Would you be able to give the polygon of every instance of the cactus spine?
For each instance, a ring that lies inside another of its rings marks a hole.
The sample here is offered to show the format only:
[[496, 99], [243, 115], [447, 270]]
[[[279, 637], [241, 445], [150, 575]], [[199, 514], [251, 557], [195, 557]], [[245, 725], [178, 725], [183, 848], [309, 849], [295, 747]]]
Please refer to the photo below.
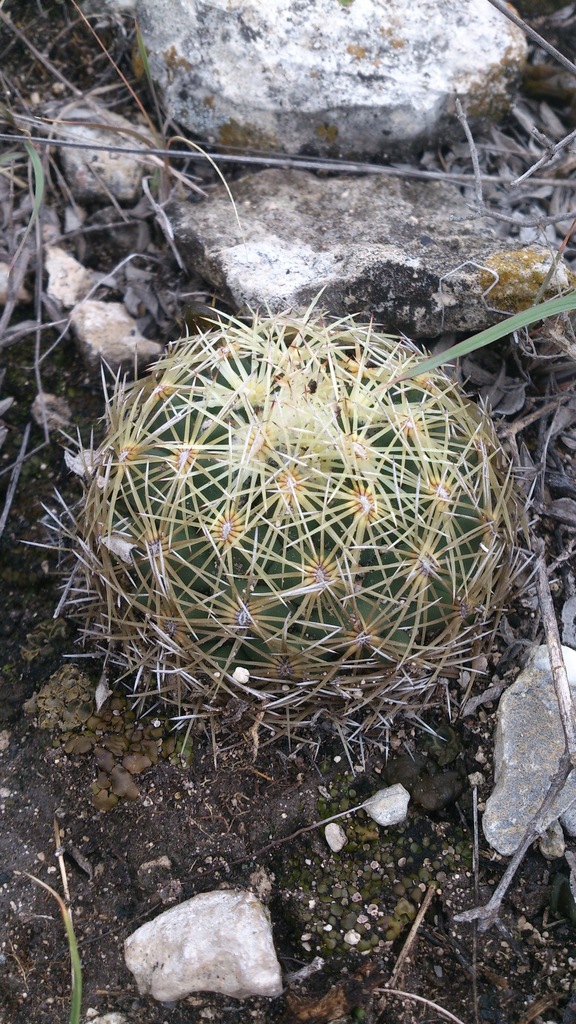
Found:
[[89, 632], [112, 644], [136, 675], [136, 688], [172, 701], [180, 718], [216, 716], [232, 697], [238, 697], [273, 730], [305, 725], [320, 711], [359, 723], [383, 723], [395, 709], [425, 704], [439, 675], [459, 668], [469, 656], [472, 639], [486, 629], [508, 586], [518, 520], [512, 482], [488, 416], [474, 405], [438, 370], [404, 382], [403, 374], [423, 357], [408, 343], [347, 319], [327, 323], [313, 310], [302, 320], [285, 315], [254, 319], [250, 327], [232, 318], [216, 321], [212, 330], [174, 343], [145, 379], [117, 386], [108, 406], [106, 438], [96, 451], [82, 454], [87, 488], [73, 527], [77, 564], [74, 587], [83, 590]]

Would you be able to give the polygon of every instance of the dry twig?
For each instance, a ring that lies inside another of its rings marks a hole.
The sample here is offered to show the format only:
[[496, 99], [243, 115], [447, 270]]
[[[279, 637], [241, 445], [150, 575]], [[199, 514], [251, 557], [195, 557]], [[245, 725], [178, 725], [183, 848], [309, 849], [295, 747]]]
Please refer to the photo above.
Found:
[[389, 988], [385, 988], [375, 991], [390, 995], [394, 995], [406, 999], [418, 1002], [435, 1011], [448, 1020], [454, 1022], [454, 1024], [463, 1024], [462, 1020], [438, 1004], [424, 997], [400, 990]]
[[551, 666], [552, 675], [566, 744], [566, 752], [572, 765], [576, 767], [576, 719], [573, 700], [561, 648], [561, 641], [549, 583], [544, 551], [544, 544], [540, 541], [537, 583], [537, 590]]
[[409, 933], [397, 960], [390, 978], [389, 984], [393, 987], [397, 982], [400, 976], [407, 957], [415, 941], [423, 920], [431, 902], [432, 898], [436, 891], [437, 887], [437, 883], [431, 883], [428, 887], [425, 895], [416, 917], [413, 922]]
[[522, 19], [515, 12], [511, 6], [502, 0], [489, 0], [492, 6], [498, 10], [509, 20], [524, 31], [526, 35], [539, 45], [567, 70], [571, 73], [576, 76], [576, 65], [566, 57]]
[[20, 449], [13, 467], [2, 513], [0, 517], [0, 538], [5, 529], [11, 507], [15, 494], [20, 474], [25, 457], [31, 427], [31, 423], [28, 423], [25, 429]]

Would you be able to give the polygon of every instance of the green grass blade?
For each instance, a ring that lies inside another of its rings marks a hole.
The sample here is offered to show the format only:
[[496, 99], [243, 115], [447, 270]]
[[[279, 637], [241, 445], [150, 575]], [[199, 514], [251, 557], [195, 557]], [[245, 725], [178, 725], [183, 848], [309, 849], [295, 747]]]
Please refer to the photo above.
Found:
[[136, 21], [135, 26], [135, 32], [138, 54], [142, 63], [142, 67], [149, 86], [153, 84], [152, 74], [148, 58], [148, 54], [144, 42], [138, 23]]
[[21, 240], [11, 262], [14, 265], [23, 248], [30, 233], [40, 213], [44, 199], [45, 183], [44, 172], [40, 158], [34, 146], [29, 141], [24, 141], [23, 145], [29, 157], [32, 167], [34, 180], [33, 189], [33, 206], [31, 215]]
[[34, 200], [32, 212], [29, 223], [27, 227], [27, 233], [31, 229], [39, 215], [44, 198], [45, 186], [44, 172], [40, 158], [35, 148], [30, 142], [26, 141], [24, 146], [31, 162], [34, 178]]
[[72, 921], [68, 908], [57, 891], [37, 877], [25, 872], [28, 878], [51, 894], [58, 904], [63, 920], [67, 936], [69, 947], [72, 970], [72, 986], [70, 1016], [69, 1020], [70, 1024], [80, 1024], [82, 993], [82, 967]]
[[474, 335], [436, 356], [431, 357], [421, 362], [411, 370], [402, 375], [401, 380], [408, 380], [430, 371], [449, 361], [469, 354], [519, 329], [549, 317], [576, 309], [576, 289], [567, 294], [538, 304], [508, 318], [497, 324]]

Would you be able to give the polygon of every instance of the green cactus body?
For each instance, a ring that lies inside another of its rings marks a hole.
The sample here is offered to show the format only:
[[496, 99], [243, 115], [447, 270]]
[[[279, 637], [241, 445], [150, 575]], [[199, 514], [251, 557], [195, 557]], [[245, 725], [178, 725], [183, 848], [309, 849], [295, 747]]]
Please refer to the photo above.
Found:
[[89, 593], [88, 630], [111, 642], [138, 673], [137, 685], [177, 703], [179, 715], [214, 715], [232, 695], [241, 697], [272, 726], [305, 724], [319, 710], [376, 721], [400, 706], [424, 703], [440, 673], [465, 662], [473, 636], [483, 631], [507, 588], [518, 520], [511, 481], [489, 419], [438, 370], [403, 382], [402, 375], [423, 357], [410, 345], [347, 319], [328, 324], [313, 314], [301, 320], [285, 316], [255, 319], [250, 327], [231, 318], [216, 321], [213, 330], [175, 343], [144, 380], [118, 385], [109, 405], [107, 437], [98, 450], [84, 455], [89, 480], [75, 527], [79, 570]]

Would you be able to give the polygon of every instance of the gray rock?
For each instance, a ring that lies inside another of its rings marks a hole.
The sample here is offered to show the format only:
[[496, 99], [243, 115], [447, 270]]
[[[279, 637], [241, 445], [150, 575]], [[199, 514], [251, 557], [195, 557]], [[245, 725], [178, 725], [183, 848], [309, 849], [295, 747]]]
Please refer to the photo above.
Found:
[[566, 833], [572, 837], [576, 837], [576, 800], [570, 807], [566, 809], [560, 817], [560, 821]]
[[431, 337], [443, 331], [474, 331], [502, 319], [499, 311], [514, 312], [532, 303], [549, 270], [552, 278], [546, 287], [550, 296], [576, 282], [561, 261], [551, 270], [553, 255], [541, 247], [512, 248], [498, 239], [490, 221], [473, 215], [456, 186], [442, 182], [414, 182], [400, 177], [348, 176], [324, 180], [304, 171], [270, 170], [246, 176], [232, 185], [240, 223], [236, 220], [225, 188], [216, 188], [210, 199], [196, 204], [172, 203], [169, 212], [180, 250], [190, 263], [238, 307], [267, 307], [274, 313], [288, 308], [302, 313], [322, 288], [321, 306], [337, 316], [349, 313], [373, 315], [379, 324], [414, 337]]
[[410, 795], [403, 785], [399, 783], [378, 791], [363, 804], [363, 808], [374, 821], [383, 826], [387, 826], [403, 822], [406, 818]]
[[82, 200], [109, 200], [110, 194], [120, 202], [135, 201], [138, 196], [145, 167], [143, 159], [132, 153], [127, 155], [116, 152], [92, 149], [94, 145], [141, 148], [144, 155], [147, 147], [145, 139], [152, 146], [153, 141], [142, 127], [133, 123], [103, 107], [75, 105], [66, 107], [58, 114], [61, 119], [80, 123], [59, 126], [59, 137], [86, 144], [86, 148], [72, 148], [62, 147], [59, 152], [67, 181], [75, 197]]
[[366, 156], [415, 147], [445, 134], [447, 122], [453, 124], [453, 98], [460, 95], [473, 118], [499, 117], [508, 105], [511, 90], [526, 58], [526, 43], [522, 33], [489, 4], [463, 0], [451, 5], [443, 0], [265, 0], [137, 0], [137, 14], [153, 74], [162, 91], [168, 113], [196, 134], [229, 147]]
[[125, 942], [125, 963], [135, 977], [140, 994], [149, 994], [159, 1001], [180, 1000], [193, 992], [204, 991], [218, 992], [240, 999], [255, 995], [273, 997], [280, 995], [282, 988], [280, 967], [275, 953], [268, 914], [262, 903], [249, 892], [237, 890], [221, 890], [200, 894], [165, 912], [139, 928]]
[[[483, 819], [483, 830], [489, 844], [503, 855], [512, 855], [520, 844], [529, 823], [540, 807], [564, 750], [565, 742], [551, 672], [547, 646], [542, 646], [535, 649], [528, 663], [513, 685], [506, 690], [499, 704], [494, 756], [495, 789], [487, 801]], [[566, 812], [576, 799], [576, 772], [572, 771], [562, 791], [555, 802], [545, 823], [546, 828]], [[568, 648], [562, 647], [573, 695], [576, 699], [576, 653]]]

